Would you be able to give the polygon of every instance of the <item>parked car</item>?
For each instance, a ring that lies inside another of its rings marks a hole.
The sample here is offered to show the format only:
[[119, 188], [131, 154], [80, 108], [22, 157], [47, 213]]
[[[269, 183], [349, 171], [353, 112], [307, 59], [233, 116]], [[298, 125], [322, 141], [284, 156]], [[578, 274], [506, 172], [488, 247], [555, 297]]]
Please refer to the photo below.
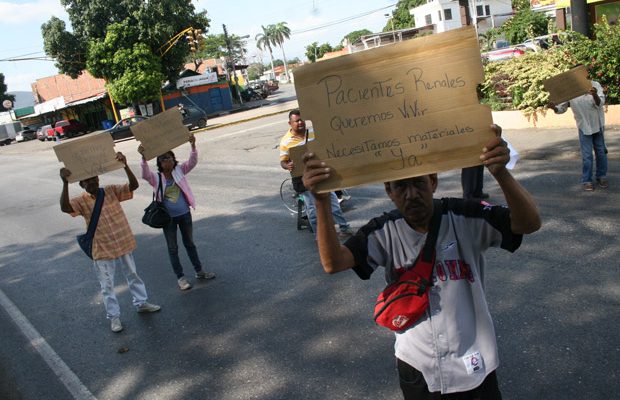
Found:
[[16, 142], [21, 142], [36, 139], [37, 137], [37, 131], [29, 127], [25, 127], [24, 129], [18, 132], [15, 138]]
[[278, 80], [273, 80], [271, 79], [267, 81], [267, 85], [270, 92], [274, 92], [279, 89], [279, 85], [277, 81]]
[[554, 45], [562, 45], [562, 37], [557, 33], [545, 35], [533, 38], [534, 39], [528, 39], [521, 44], [528, 50], [537, 51], [545, 50]]
[[525, 48], [522, 46], [513, 46], [509, 47], [498, 49], [487, 52], [481, 53], [482, 59], [490, 62], [506, 60], [515, 57], [521, 56], [525, 54]]
[[183, 116], [183, 124], [189, 128], [187, 129], [203, 128], [207, 126], [207, 114], [202, 110], [192, 105], [184, 105], [178, 107], [180, 111]]
[[62, 137], [69, 138], [85, 134], [89, 131], [86, 125], [74, 119], [66, 119], [58, 121], [54, 124], [54, 130]]
[[122, 119], [111, 128], [105, 131], [110, 133], [115, 141], [129, 138], [134, 137], [130, 127], [149, 118], [145, 116], [134, 116]]
[[37, 138], [41, 141], [50, 140], [54, 140], [55, 136], [55, 132], [54, 129], [51, 124], [47, 124], [49, 125], [44, 125], [37, 130]]

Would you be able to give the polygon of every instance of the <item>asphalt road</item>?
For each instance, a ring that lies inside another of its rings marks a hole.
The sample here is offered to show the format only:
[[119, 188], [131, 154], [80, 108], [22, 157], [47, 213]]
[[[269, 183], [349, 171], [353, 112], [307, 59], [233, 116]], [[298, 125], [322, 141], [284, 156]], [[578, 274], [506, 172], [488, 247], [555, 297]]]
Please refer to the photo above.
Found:
[[[0, 234], [0, 291], [15, 308], [7, 311], [6, 301], [0, 301], [0, 379], [9, 383], [0, 394], [9, 399], [71, 399], [76, 398], [119, 399], [215, 399], [219, 400], [272, 399], [400, 399], [392, 352], [393, 336], [372, 323], [371, 314], [375, 297], [383, 285], [380, 274], [363, 283], [351, 271], [332, 276], [322, 274], [312, 234], [295, 229], [295, 219], [281, 205], [278, 188], [287, 175], [278, 165], [276, 143], [287, 128], [285, 114], [265, 118], [197, 133], [200, 164], [188, 175], [199, 205], [194, 215], [194, 235], [207, 270], [217, 272], [217, 280], [197, 283], [189, 292], [179, 292], [169, 263], [162, 233], [139, 223], [143, 208], [150, 202], [150, 188], [142, 180], [134, 199], [123, 204], [138, 242], [135, 259], [152, 301], [162, 305], [162, 312], [146, 316], [133, 312], [125, 283], [117, 276], [124, 331], [116, 335], [110, 331], [91, 264], [75, 244], [75, 236], [85, 230], [84, 222], [61, 213], [58, 203], [61, 186], [58, 163], [49, 143], [27, 142], [0, 153], [6, 172], [0, 178], [3, 192], [0, 214], [3, 222]], [[490, 250], [487, 290], [499, 340], [501, 364], [498, 374], [505, 399], [614, 399], [620, 389], [620, 343], [617, 338], [620, 309], [618, 181], [614, 178], [620, 156], [620, 131], [609, 130], [611, 188], [585, 194], [577, 184], [581, 161], [576, 157], [574, 131], [539, 133], [556, 137], [553, 146], [531, 142], [514, 175], [535, 195], [543, 217], [543, 229], [526, 239], [516, 254]], [[355, 228], [391, 206], [379, 184], [349, 190], [353, 196], [345, 214]], [[441, 173], [438, 196], [460, 196], [459, 172]], [[117, 149], [125, 153], [134, 172], [139, 175], [137, 143], [132, 140], [117, 144]], [[487, 173], [485, 187], [494, 202], [502, 202], [499, 189]], [[101, 177], [102, 184], [125, 181], [122, 170]], [[179, 159], [186, 159], [189, 148], [185, 145], [175, 151]], [[182, 250], [186, 271], [192, 270]], [[519, 132], [505, 131], [518, 141]], [[72, 184], [71, 193], [78, 194], [79, 187]]]

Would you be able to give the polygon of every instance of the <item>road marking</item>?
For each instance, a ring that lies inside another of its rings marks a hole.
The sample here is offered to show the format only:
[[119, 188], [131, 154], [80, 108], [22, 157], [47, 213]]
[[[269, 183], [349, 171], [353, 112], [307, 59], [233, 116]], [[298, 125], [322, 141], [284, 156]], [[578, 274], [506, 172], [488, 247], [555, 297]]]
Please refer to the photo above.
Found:
[[82, 383], [74, 373], [64, 362], [15, 305], [4, 293], [0, 288], [0, 304], [30, 342], [50, 368], [59, 378], [66, 388], [72, 395], [74, 399], [83, 399], [96, 400], [96, 398]]
[[200, 141], [201, 142], [207, 141], [206, 142], [214, 141], [244, 133], [251, 131], [275, 125], [283, 125], [282, 121], [277, 121], [270, 123], [261, 125], [250, 128], [235, 131], [230, 133], [215, 137], [209, 137], [205, 139]]

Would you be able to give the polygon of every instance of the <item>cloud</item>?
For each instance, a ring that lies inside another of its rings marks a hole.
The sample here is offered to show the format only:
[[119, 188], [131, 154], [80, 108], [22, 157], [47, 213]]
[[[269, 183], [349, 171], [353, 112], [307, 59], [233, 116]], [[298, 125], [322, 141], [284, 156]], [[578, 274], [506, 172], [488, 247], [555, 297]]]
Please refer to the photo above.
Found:
[[40, 0], [38, 1], [28, 1], [21, 3], [15, 3], [4, 1], [0, 1], [0, 24], [20, 25], [25, 24], [34, 24], [39, 25], [48, 20], [53, 15], [68, 21], [68, 17], [64, 9], [60, 4], [59, 0]]

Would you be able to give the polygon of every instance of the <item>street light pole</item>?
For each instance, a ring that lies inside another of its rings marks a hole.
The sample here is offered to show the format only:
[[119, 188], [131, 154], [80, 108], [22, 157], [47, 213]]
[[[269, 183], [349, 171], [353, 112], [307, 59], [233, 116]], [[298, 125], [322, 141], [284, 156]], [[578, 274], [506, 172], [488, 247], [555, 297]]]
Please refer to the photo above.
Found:
[[397, 42], [396, 41], [394, 25], [394, 21], [393, 14], [384, 14], [384, 16], [390, 18], [391, 25], [392, 29], [393, 43]]

